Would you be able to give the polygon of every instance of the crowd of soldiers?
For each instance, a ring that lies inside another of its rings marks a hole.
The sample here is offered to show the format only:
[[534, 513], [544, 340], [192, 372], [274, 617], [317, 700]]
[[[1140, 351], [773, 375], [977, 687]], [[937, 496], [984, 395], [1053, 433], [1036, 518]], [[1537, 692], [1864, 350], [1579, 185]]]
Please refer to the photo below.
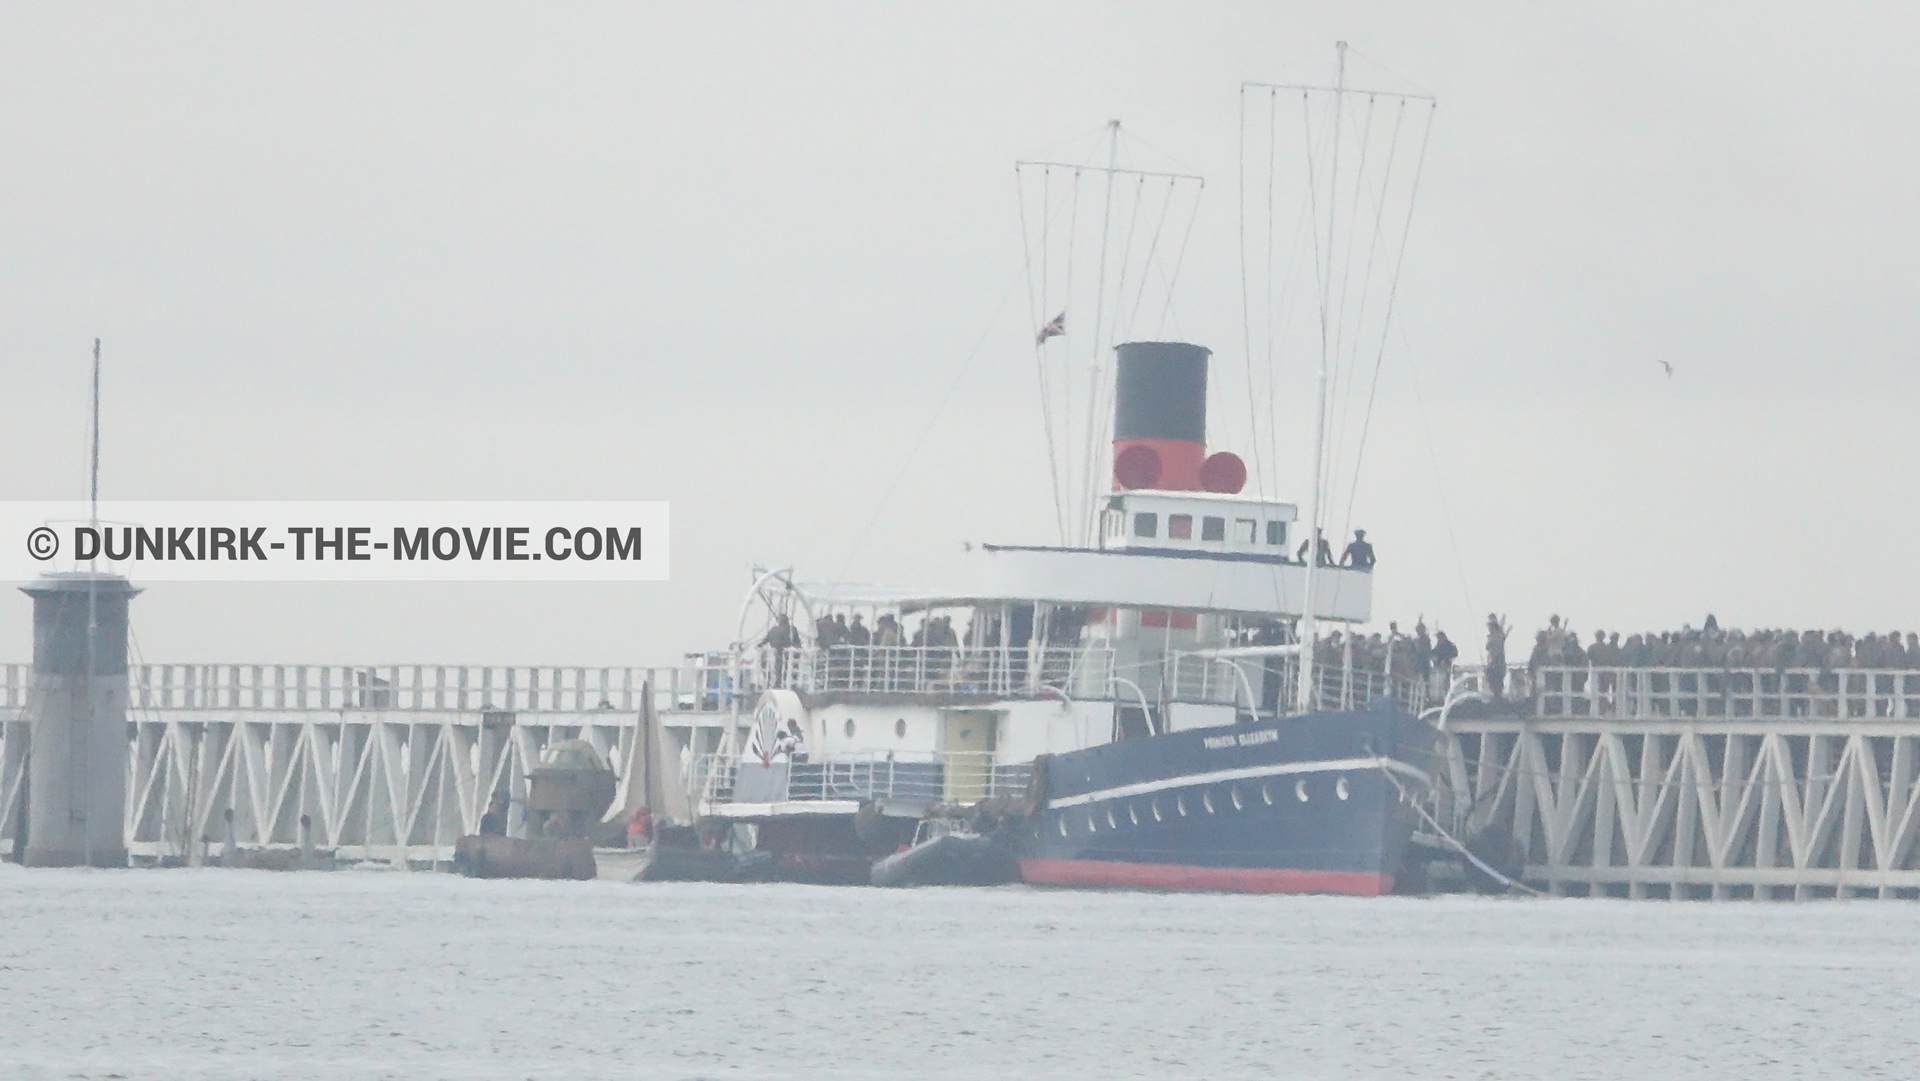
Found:
[[1321, 666], [1344, 665], [1350, 649], [1352, 665], [1357, 669], [1423, 678], [1435, 673], [1450, 674], [1459, 654], [1458, 646], [1442, 630], [1431, 635], [1423, 619], [1416, 623], [1411, 637], [1400, 631], [1397, 622], [1390, 622], [1387, 632], [1368, 635], [1354, 634], [1350, 636], [1337, 632], [1320, 639], [1316, 652], [1316, 664]]
[[1679, 631], [1635, 633], [1622, 640], [1621, 633], [1596, 630], [1584, 647], [1574, 627], [1555, 616], [1537, 635], [1528, 663], [1530, 670], [1548, 666], [1815, 669], [1920, 669], [1920, 635], [1896, 631], [1856, 636], [1841, 630], [1762, 629], [1751, 632], [1722, 628], [1711, 614], [1700, 629], [1684, 626]]

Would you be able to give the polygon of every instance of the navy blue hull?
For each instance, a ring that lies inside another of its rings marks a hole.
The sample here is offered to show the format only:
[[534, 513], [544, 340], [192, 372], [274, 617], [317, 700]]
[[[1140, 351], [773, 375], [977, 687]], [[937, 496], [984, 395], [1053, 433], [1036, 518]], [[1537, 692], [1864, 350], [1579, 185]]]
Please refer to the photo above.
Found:
[[1062, 885], [1114, 885], [1188, 889], [1374, 894], [1390, 892], [1412, 831], [1415, 812], [1401, 796], [1425, 790], [1424, 770], [1435, 734], [1429, 726], [1385, 704], [1364, 711], [1318, 714], [1142, 738], [1044, 758], [1036, 764], [1035, 807], [1019, 853], [1023, 876], [1029, 882]]

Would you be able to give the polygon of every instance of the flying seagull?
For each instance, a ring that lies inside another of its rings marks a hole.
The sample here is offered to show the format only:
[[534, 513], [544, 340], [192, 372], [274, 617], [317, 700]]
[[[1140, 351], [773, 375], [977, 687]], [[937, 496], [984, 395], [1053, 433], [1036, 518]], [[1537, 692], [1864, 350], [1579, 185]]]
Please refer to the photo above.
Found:
[[1656, 361], [1662, 366], [1665, 371], [1666, 376], [1670, 379], [1674, 373], [1675, 369], [1671, 364], [1663, 359]]

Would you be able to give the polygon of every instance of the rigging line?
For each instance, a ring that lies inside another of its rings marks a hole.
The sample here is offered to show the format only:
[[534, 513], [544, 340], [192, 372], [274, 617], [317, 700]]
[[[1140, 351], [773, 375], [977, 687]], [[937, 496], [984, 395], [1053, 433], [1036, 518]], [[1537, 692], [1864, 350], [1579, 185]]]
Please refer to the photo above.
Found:
[[[1317, 224], [1312, 231], [1314, 241], [1316, 280], [1320, 297], [1319, 320], [1322, 359], [1321, 363], [1324, 368], [1328, 341], [1328, 313], [1327, 302], [1329, 273], [1322, 264]], [[1317, 180], [1311, 149], [1312, 143], [1310, 111], [1308, 107], [1308, 94], [1302, 91], [1303, 116], [1307, 129], [1308, 164], [1311, 210], [1317, 223]], [[1321, 524], [1317, 521], [1308, 521], [1305, 531], [1309, 562], [1317, 559], [1317, 533]], [[1310, 505], [1317, 509], [1320, 478], [1317, 464], [1310, 474]], [[1317, 415], [1325, 406], [1324, 396], [1313, 404]], [[1329, 247], [1332, 242], [1332, 209], [1329, 211]], [[1337, 137], [1332, 146], [1337, 155]], [[1337, 136], [1337, 122], [1334, 129]]]
[[[1070, 342], [1061, 351], [1061, 400], [1063, 404], [1057, 423], [1060, 430], [1059, 442], [1064, 452], [1071, 452], [1073, 384], [1073, 349]], [[1067, 260], [1062, 308], [1072, 307], [1074, 270], [1076, 265], [1078, 211], [1081, 191], [1082, 170], [1075, 168], [1072, 173], [1073, 184], [1068, 233]], [[1062, 491], [1058, 514], [1061, 525], [1063, 546], [1071, 542], [1071, 536], [1065, 532], [1068, 510], [1073, 498], [1070, 488], [1073, 472], [1072, 462], [1068, 460], [1061, 464]]]
[[1400, 333], [1411, 386], [1429, 455], [1429, 460], [1434, 476], [1435, 489], [1456, 567], [1456, 571], [1469, 616], [1468, 625], [1472, 627], [1472, 614], [1480, 610], [1471, 597], [1468, 581], [1444, 489], [1444, 476], [1440, 464], [1415, 367], [1409, 338], [1403, 322], [1395, 325]]
[[999, 319], [1019, 286], [1017, 281], [1006, 290], [982, 332], [966, 355], [925, 423], [921, 425], [918, 437], [900, 461], [900, 465], [865, 527], [850, 549], [846, 560], [834, 580], [835, 587], [844, 583], [848, 572], [917, 455], [937, 426], [940, 418], [978, 354], [994, 331]]
[[[1269, 402], [1273, 399], [1274, 363], [1276, 345], [1273, 272], [1275, 253], [1275, 228], [1277, 172], [1277, 91], [1269, 91], [1269, 107], [1266, 218], [1266, 251], [1262, 321], [1265, 334], [1265, 370], [1269, 385]], [[1274, 443], [1274, 453], [1269, 456], [1260, 453], [1257, 420], [1250, 421], [1250, 433], [1255, 466], [1257, 488], [1263, 498], [1273, 495], [1278, 485], [1278, 477], [1269, 478], [1265, 472], [1265, 461], [1270, 457], [1275, 463], [1277, 473], [1279, 459], [1274, 436], [1275, 423], [1270, 410], [1267, 419], [1270, 443]], [[1253, 375], [1253, 360], [1250, 347], [1247, 359], [1250, 412], [1257, 401]]]
[[1131, 129], [1125, 129], [1122, 133], [1122, 137], [1137, 143], [1163, 157], [1177, 169], [1186, 170], [1191, 169], [1186, 164], [1156, 145], [1141, 137]]
[[[1386, 320], [1390, 318], [1390, 309], [1381, 328], [1380, 348], [1373, 367], [1365, 409], [1362, 415], [1361, 431], [1353, 462], [1352, 482], [1343, 527], [1343, 533], [1352, 526], [1352, 513], [1364, 457], [1389, 328]], [[1359, 317], [1355, 324], [1363, 328], [1378, 241], [1384, 230], [1383, 222], [1387, 201], [1386, 192], [1390, 188], [1399, 135], [1404, 119], [1404, 103], [1401, 104], [1401, 116], [1396, 117], [1393, 138], [1382, 180], [1382, 196], [1378, 204], [1373, 238], [1369, 246]], [[1397, 264], [1393, 284], [1397, 288], [1398, 270]], [[1408, 223], [1412, 218], [1410, 201]], [[1406, 238], [1403, 230], [1402, 253]], [[1356, 337], [1356, 352], [1360, 344]]]
[[[1139, 212], [1145, 201], [1145, 176], [1136, 180], [1136, 188], [1125, 241], [1123, 245], [1120, 272], [1115, 291], [1116, 307], [1116, 317], [1114, 325], [1115, 337], [1118, 337], [1119, 325], [1118, 315], [1120, 307], [1125, 304], [1124, 298], [1130, 262], [1130, 254], [1133, 238], [1139, 222]], [[1150, 249], [1147, 257], [1149, 266], [1152, 254]], [[1146, 266], [1143, 265], [1142, 279], [1144, 279]], [[1155, 237], [1157, 241], [1158, 231], [1156, 226]]]
[[[1054, 501], [1057, 527], [1064, 536], [1064, 522], [1060, 511], [1058, 467], [1052, 429], [1050, 392], [1045, 363], [1045, 342], [1035, 337], [1035, 360], [1047, 447], [1050, 485]], [[1033, 263], [1026, 211], [1025, 184], [1021, 169], [1016, 165], [1016, 180], [1031, 326], [1040, 327], [1040, 309], [1035, 299], [1033, 287]], [[1046, 289], [1045, 258], [1048, 210], [1043, 186], [1042, 225], [1042, 301]]]
[[[1341, 259], [1341, 280], [1335, 325], [1333, 385], [1330, 395], [1333, 425], [1333, 434], [1326, 466], [1325, 491], [1332, 493], [1335, 479], [1339, 476], [1339, 462], [1352, 407], [1354, 352], [1348, 347], [1346, 314], [1350, 289], [1353, 247], [1359, 230], [1350, 227]], [[1376, 98], [1369, 95], [1350, 209], [1350, 226], [1360, 220], [1365, 183], [1365, 171], [1370, 153]], [[1352, 336], [1358, 341], [1361, 328], [1355, 325]]]
[[[1160, 318], [1160, 326], [1155, 329], [1158, 335], [1168, 317], [1172, 314], [1174, 292], [1197, 215], [1200, 197], [1204, 194], [1204, 179], [1196, 187], [1193, 206], [1189, 211], [1187, 225], [1183, 233], [1170, 276], [1165, 278], [1166, 298]], [[1176, 335], [1178, 332], [1177, 316], [1175, 317]]]
[[[1064, 541], [1065, 530], [1061, 486], [1055, 436], [1051, 387], [1044, 350], [1036, 354], [1036, 362], [1042, 387], [1043, 424], [1047, 441], [1049, 472], [1057, 529]], [[1053, 210], [1051, 199], [1051, 167], [1042, 167], [1042, 267], [1040, 312], [1034, 319], [1044, 318], [1044, 313], [1050, 306], [1051, 229]], [[1036, 340], [1036, 346], [1045, 344]]]
[[[1106, 294], [1105, 287], [1115, 169], [1117, 165], [1118, 121], [1109, 123], [1113, 134], [1109, 144], [1109, 156], [1101, 221], [1101, 235], [1095, 298], [1096, 309], [1093, 331], [1090, 341], [1090, 351], [1088, 371], [1088, 408], [1086, 423], [1090, 443], [1098, 406], [1096, 386], [1099, 365]], [[1082, 515], [1091, 499], [1091, 488], [1081, 493], [1081, 505], [1075, 508], [1076, 515]], [[1090, 464], [1085, 472], [1090, 473]]]
[[1140, 285], [1136, 295], [1136, 301], [1128, 316], [1125, 335], [1130, 339], [1146, 289], [1147, 272], [1154, 267], [1154, 259], [1164, 225], [1169, 215], [1176, 188], [1176, 183], [1169, 180], [1166, 197], [1162, 204], [1160, 211], [1143, 265]]
[[[1430, 108], [1410, 188], [1407, 213], [1402, 228], [1402, 233], [1384, 314], [1380, 349], [1377, 355], [1369, 398], [1358, 450], [1354, 465], [1354, 488], [1357, 489], [1361, 455], [1363, 455], [1373, 402], [1397, 296], [1397, 290], [1401, 277], [1419, 185], [1423, 173], [1424, 157], [1430, 136], [1432, 112]], [[1352, 498], [1350, 493], [1345, 525], [1351, 526]]]
[[[1112, 410], [1104, 408], [1107, 396], [1107, 366], [1103, 363], [1096, 367], [1093, 377], [1093, 397], [1095, 402], [1089, 427], [1089, 441], [1086, 467], [1087, 501], [1085, 526], [1087, 531], [1085, 543], [1091, 544], [1098, 519], [1098, 499], [1099, 479], [1106, 457], [1100, 453], [1102, 444], [1110, 441], [1108, 434]], [[1124, 301], [1124, 293], [1134, 237], [1137, 229], [1140, 208], [1144, 202], [1144, 176], [1137, 180], [1132, 208], [1120, 255], [1120, 272], [1115, 291], [1115, 318], [1109, 327], [1108, 348], [1100, 353], [1104, 359], [1118, 339], [1118, 312]]]
[[[1346, 363], [1348, 368], [1347, 397], [1342, 407], [1338, 430], [1342, 435], [1352, 421], [1353, 399], [1353, 382], [1358, 376], [1357, 365], [1366, 325], [1366, 314], [1372, 292], [1371, 287], [1379, 241], [1384, 232], [1384, 216], [1392, 186], [1393, 166], [1397, 156], [1397, 145], [1404, 115], [1404, 101], [1396, 117], [1386, 162], [1380, 181], [1380, 194], [1376, 204], [1375, 220], [1366, 255], [1358, 313], [1353, 323], [1354, 337]], [[1376, 361], [1373, 379], [1362, 420], [1361, 449], [1363, 449], [1377, 385], [1379, 365]], [[1361, 459], [1357, 450], [1353, 464], [1353, 473], [1356, 484]], [[1350, 527], [1353, 495], [1350, 491], [1348, 503], [1348, 517], [1342, 528]], [[1341, 474], [1336, 461], [1329, 475], [1329, 484]], [[1336, 440], [1335, 447], [1343, 446], [1343, 440]], [[1358, 207], [1358, 193], [1356, 193], [1356, 211]]]
[[1392, 68], [1380, 61], [1349, 46], [1349, 53], [1358, 56], [1390, 75], [1413, 85], [1423, 93], [1417, 95], [1393, 95], [1408, 100], [1433, 100], [1429, 86]]
[[[1241, 85], [1239, 99], [1238, 164], [1237, 216], [1238, 228], [1238, 249], [1240, 268], [1243, 317], [1243, 349], [1249, 373], [1252, 369], [1251, 304], [1246, 228], [1246, 85]], [[1256, 478], [1258, 477], [1259, 459], [1257, 447], [1257, 420], [1252, 428], [1255, 433]], [[1169, 304], [1172, 298], [1169, 290]]]

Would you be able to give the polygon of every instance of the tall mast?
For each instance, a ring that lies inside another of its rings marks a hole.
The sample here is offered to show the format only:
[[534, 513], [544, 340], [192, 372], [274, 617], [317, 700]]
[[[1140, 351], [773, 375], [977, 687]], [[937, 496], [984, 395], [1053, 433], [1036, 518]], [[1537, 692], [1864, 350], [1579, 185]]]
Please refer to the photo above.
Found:
[[1347, 42], [1336, 42], [1337, 60], [1327, 234], [1327, 259], [1322, 275], [1320, 313], [1321, 346], [1315, 400], [1313, 468], [1308, 497], [1307, 554], [1302, 616], [1299, 625], [1299, 676], [1296, 692], [1297, 711], [1307, 713], [1314, 707], [1315, 699], [1316, 584], [1319, 557], [1322, 477], [1324, 462], [1327, 395], [1329, 372], [1329, 301], [1336, 218], [1341, 111], [1344, 99], [1344, 76]]
[[[96, 686], [97, 598], [97, 558], [89, 562], [86, 652], [86, 670], [81, 682], [83, 743], [79, 753], [82, 775], [83, 838], [84, 866], [92, 866], [94, 832], [90, 745], [95, 725]], [[90, 514], [89, 524], [98, 536], [98, 493], [100, 442], [100, 406], [101, 348], [100, 339], [95, 338], [93, 350], [90, 425], [91, 429], [89, 490]]]
[[1093, 434], [1098, 431], [1101, 412], [1100, 371], [1104, 360], [1101, 341], [1104, 322], [1105, 285], [1113, 189], [1117, 163], [1117, 153], [1121, 122], [1117, 118], [1108, 121], [1109, 155], [1106, 169], [1102, 216], [1102, 231], [1096, 292], [1094, 330], [1092, 337], [1092, 355], [1088, 370], [1089, 408], [1086, 421], [1088, 433], [1084, 474], [1085, 503], [1079, 516], [1080, 545], [1092, 545], [1094, 538], [1094, 525], [1098, 518], [1097, 508], [1100, 470], [1098, 464], [1101, 453]]

